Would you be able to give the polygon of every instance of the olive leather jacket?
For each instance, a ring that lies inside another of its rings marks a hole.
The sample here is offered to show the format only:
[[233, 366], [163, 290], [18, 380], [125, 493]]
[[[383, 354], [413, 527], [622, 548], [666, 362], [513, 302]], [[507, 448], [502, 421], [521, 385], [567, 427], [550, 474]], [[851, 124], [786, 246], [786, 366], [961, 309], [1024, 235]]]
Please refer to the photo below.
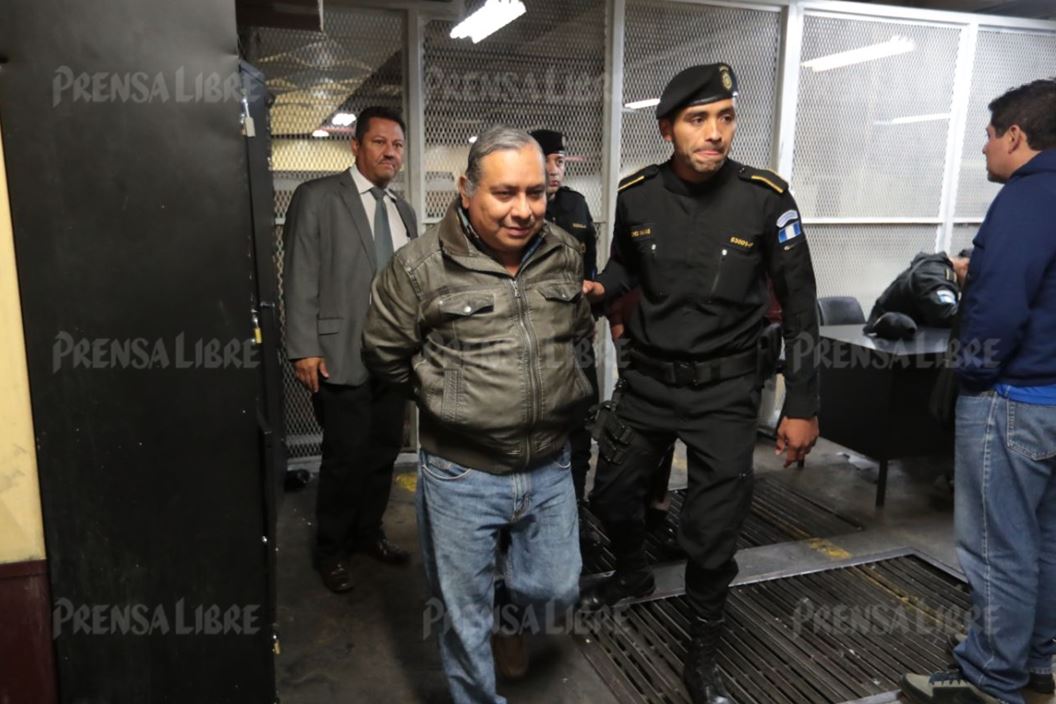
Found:
[[419, 433], [422, 449], [462, 466], [496, 474], [532, 469], [561, 453], [572, 425], [581, 421], [592, 387], [577, 361], [591, 343], [593, 322], [587, 301], [582, 297], [582, 246], [574, 237], [548, 222], [530, 246], [515, 277], [479, 246], [456, 200], [438, 225], [397, 251], [390, 265], [376, 278], [364, 334], [364, 360], [371, 373], [384, 381], [412, 386], [421, 411]]

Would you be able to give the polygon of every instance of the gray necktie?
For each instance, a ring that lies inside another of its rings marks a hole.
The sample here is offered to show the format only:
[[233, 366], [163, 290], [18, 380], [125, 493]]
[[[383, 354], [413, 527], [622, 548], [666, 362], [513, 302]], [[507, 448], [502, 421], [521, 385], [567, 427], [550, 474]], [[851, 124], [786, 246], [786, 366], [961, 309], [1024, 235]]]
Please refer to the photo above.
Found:
[[376, 264], [379, 271], [385, 267], [391, 259], [393, 254], [393, 245], [386, 205], [384, 200], [385, 190], [375, 186], [369, 190], [376, 200], [376, 206], [374, 216], [374, 239], [376, 254]]

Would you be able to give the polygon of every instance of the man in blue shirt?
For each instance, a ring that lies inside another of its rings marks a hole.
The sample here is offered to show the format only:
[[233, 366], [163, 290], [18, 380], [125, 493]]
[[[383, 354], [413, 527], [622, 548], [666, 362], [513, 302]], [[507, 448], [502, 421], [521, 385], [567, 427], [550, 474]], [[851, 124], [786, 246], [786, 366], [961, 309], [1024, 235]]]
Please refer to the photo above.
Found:
[[989, 179], [1007, 185], [998, 193], [974, 241], [975, 248], [969, 268], [956, 368], [962, 389], [956, 412], [956, 454], [955, 521], [959, 559], [972, 588], [974, 608], [967, 638], [954, 649], [955, 667], [951, 672], [904, 676], [901, 689], [915, 702], [1003, 702], [1023, 704], [1023, 688], [1048, 694], [1055, 690], [1052, 672], [1056, 627], [1056, 79], [1038, 80], [1010, 91], [990, 104], [991, 117], [984, 149]]

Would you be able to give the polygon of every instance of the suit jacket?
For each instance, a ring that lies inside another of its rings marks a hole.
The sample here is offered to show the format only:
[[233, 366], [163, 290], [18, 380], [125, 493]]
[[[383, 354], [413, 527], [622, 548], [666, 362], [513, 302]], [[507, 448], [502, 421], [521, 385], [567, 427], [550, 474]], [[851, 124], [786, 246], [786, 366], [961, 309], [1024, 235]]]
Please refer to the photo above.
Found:
[[[360, 195], [348, 170], [337, 174], [305, 182], [296, 189], [287, 213], [284, 231], [285, 258], [283, 276], [285, 311], [285, 338], [288, 357], [292, 360], [315, 356], [323, 357], [330, 375], [328, 382], [347, 385], [360, 385], [368, 380], [368, 372], [361, 359], [362, 333], [370, 301], [371, 284], [376, 272], [374, 239]], [[410, 239], [417, 236], [417, 218], [407, 202], [397, 197], [397, 208]]]

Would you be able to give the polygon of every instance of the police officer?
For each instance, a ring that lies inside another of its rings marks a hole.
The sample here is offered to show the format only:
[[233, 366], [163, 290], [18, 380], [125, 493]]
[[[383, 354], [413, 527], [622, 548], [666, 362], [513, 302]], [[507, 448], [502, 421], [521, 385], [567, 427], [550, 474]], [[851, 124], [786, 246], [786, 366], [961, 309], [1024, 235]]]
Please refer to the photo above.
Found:
[[[542, 148], [546, 160], [547, 200], [546, 219], [575, 237], [583, 246], [584, 280], [594, 279], [596, 274], [596, 235], [590, 211], [583, 195], [563, 185], [566, 166], [566, 140], [562, 133], [554, 130], [540, 129], [530, 133]], [[585, 493], [585, 485], [591, 457], [591, 437], [584, 424], [579, 424], [570, 434], [572, 473], [577, 499], [582, 503]], [[592, 346], [578, 351], [583, 369], [592, 387], [591, 405], [598, 403], [598, 381], [594, 354]], [[583, 539], [589, 543], [596, 542], [597, 536], [587, 533]]]
[[584, 282], [584, 292], [593, 302], [606, 302], [641, 284], [641, 303], [626, 324], [630, 363], [612, 400], [603, 405], [594, 427], [601, 455], [590, 505], [606, 526], [617, 560], [615, 574], [584, 595], [586, 608], [599, 608], [653, 592], [655, 586], [643, 550], [645, 496], [658, 461], [676, 437], [687, 445], [688, 490], [681, 516], [678, 541], [687, 554], [686, 593], [694, 613], [684, 674], [685, 685], [694, 704], [731, 704], [715, 665], [727, 593], [738, 568], [734, 559], [739, 529], [750, 508], [753, 482], [752, 461], [761, 384], [774, 356], [759, 354], [770, 279], [784, 312], [787, 396], [776, 451], [786, 453], [786, 467], [806, 456], [817, 439], [818, 376], [811, 352], [818, 334], [814, 272], [799, 213], [786, 183], [774, 174], [737, 163], [728, 157], [736, 127], [736, 77], [727, 63], [691, 67], [675, 76], [664, 90], [656, 112], [662, 137], [673, 145], [672, 159], [623, 178], [618, 193], [611, 260], [596, 282]]
[[883, 332], [883, 324], [878, 325], [881, 319], [892, 313], [908, 316], [916, 325], [950, 328], [956, 316], [971, 254], [970, 250], [962, 250], [956, 257], [948, 257], [945, 252], [931, 253], [920, 252], [914, 257], [909, 267], [898, 275], [876, 301], [866, 324], [866, 332]]

